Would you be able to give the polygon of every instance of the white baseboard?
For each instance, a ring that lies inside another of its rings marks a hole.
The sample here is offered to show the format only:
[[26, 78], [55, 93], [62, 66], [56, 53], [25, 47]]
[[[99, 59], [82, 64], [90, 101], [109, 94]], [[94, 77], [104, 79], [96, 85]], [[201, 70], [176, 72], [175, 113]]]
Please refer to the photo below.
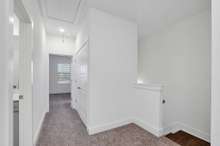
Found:
[[43, 115], [41, 119], [37, 129], [34, 135], [33, 142], [34, 142], [34, 146], [38, 145], [37, 144], [37, 142], [39, 138], [40, 133], [42, 129], [42, 127], [45, 117], [48, 112], [47, 109], [46, 111]]
[[210, 135], [199, 130], [191, 127], [179, 122], [176, 122], [165, 128], [161, 129], [157, 129], [152, 126], [149, 124], [138, 119], [130, 119], [126, 120], [123, 120], [110, 123], [101, 125], [102, 126], [90, 127], [87, 128], [89, 135], [91, 135], [95, 134], [109, 130], [123, 126], [133, 123], [139, 126], [145, 130], [158, 137], [171, 133], [174, 133], [178, 131], [182, 130], [188, 133], [204, 140], [208, 142], [210, 142]]
[[102, 132], [116, 128], [127, 125], [128, 124], [134, 123], [133, 122], [133, 121], [129, 119], [128, 120], [124, 120], [113, 122], [98, 126], [94, 127], [87, 127], [87, 132], [88, 130], [89, 135], [92, 135]]
[[160, 130], [155, 128], [149, 124], [147, 124], [147, 123], [137, 119], [133, 120], [133, 123], [137, 125], [145, 130], [158, 137], [162, 136], [161, 135]]
[[158, 130], [155, 128], [151, 126], [149, 125], [151, 124], [146, 124], [146, 123], [142, 121], [137, 119], [134, 119], [130, 118], [132, 119], [123, 120], [109, 123], [94, 127], [88, 127], [87, 130], [90, 136], [91, 135], [92, 135], [102, 132], [116, 128], [127, 125], [133, 123], [137, 125], [145, 130], [158, 137], [162, 135], [159, 134], [161, 134], [159, 128]]
[[162, 135], [166, 135], [170, 133], [175, 133], [180, 130], [182, 129], [179, 129], [179, 125], [178, 127], [179, 123], [177, 122], [175, 122], [166, 127], [160, 130], [161, 134]]
[[162, 130], [162, 135], [165, 135], [170, 133], [174, 133], [181, 130], [186, 132], [199, 138], [204, 140], [208, 142], [210, 142], [210, 134], [208, 134], [204, 132], [202, 132], [202, 131], [191, 127], [187, 125], [180, 122], [176, 122], [167, 127]]

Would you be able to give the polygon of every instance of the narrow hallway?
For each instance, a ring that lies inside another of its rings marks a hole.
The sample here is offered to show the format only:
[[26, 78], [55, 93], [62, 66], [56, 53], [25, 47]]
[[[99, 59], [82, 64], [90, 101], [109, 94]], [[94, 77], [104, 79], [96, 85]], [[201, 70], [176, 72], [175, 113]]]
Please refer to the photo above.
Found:
[[71, 99], [69, 94], [61, 94], [57, 95], [50, 95], [50, 113], [47, 114], [40, 134], [37, 146], [149, 146], [178, 146], [178, 145], [164, 137], [159, 139], [147, 132], [133, 124], [129, 124], [129, 125], [118, 128], [98, 134], [91, 136], [88, 135], [86, 129], [76, 111], [71, 109], [70, 104]]

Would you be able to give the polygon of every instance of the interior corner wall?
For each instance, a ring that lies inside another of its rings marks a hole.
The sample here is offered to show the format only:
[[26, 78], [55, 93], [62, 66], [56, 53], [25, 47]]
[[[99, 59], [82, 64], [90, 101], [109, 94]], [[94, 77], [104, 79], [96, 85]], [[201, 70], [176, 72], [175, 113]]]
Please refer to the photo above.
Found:
[[164, 128], [172, 127], [177, 123], [181, 126], [185, 127], [188, 131], [186, 132], [193, 132], [202, 138], [208, 140], [210, 135], [210, 121], [211, 83], [210, 61], [211, 49], [211, 21], [210, 12], [207, 11], [184, 19], [164, 30], [151, 36], [143, 38], [139, 41], [139, 77], [146, 82], [150, 82], [162, 84], [165, 86], [164, 91], [164, 98], [166, 99], [166, 103], [163, 108], [163, 124]]
[[220, 144], [220, 118], [219, 114], [220, 108], [220, 1], [218, 0], [212, 0], [212, 120], [212, 124], [211, 132], [212, 130], [211, 137], [211, 145], [214, 146], [219, 146]]
[[128, 21], [116, 16], [100, 11], [96, 9], [90, 9], [88, 17], [89, 21], [89, 121], [89, 128], [105, 128], [102, 126], [112, 126], [112, 124], [123, 122], [131, 118], [132, 114], [133, 103], [132, 100], [135, 96], [133, 85], [136, 81], [137, 73], [137, 26], [135, 23]]

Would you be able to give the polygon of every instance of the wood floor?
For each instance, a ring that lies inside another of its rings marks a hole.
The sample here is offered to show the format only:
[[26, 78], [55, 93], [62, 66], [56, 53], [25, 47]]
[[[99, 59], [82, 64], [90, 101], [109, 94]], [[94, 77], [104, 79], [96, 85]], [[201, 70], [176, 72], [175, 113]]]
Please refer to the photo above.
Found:
[[183, 131], [179, 131], [176, 133], [172, 134], [168, 134], [166, 137], [175, 142], [181, 145], [182, 146], [210, 146], [210, 143], [207, 142], [198, 138], [187, 133]]

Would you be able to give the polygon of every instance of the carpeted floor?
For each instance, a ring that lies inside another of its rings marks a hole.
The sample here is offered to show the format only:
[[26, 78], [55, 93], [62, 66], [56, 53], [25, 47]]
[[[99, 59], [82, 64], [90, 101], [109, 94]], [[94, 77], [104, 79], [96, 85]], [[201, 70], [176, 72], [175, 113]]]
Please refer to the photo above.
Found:
[[164, 137], [158, 138], [145, 131], [134, 124], [130, 124], [125, 126], [108, 131], [104, 132], [91, 136], [88, 135], [85, 127], [79, 117], [76, 111], [71, 109], [70, 104], [70, 95], [66, 94], [61, 95], [51, 95], [50, 100], [50, 113], [47, 114], [40, 134], [37, 146], [180, 146], [175, 143]]

